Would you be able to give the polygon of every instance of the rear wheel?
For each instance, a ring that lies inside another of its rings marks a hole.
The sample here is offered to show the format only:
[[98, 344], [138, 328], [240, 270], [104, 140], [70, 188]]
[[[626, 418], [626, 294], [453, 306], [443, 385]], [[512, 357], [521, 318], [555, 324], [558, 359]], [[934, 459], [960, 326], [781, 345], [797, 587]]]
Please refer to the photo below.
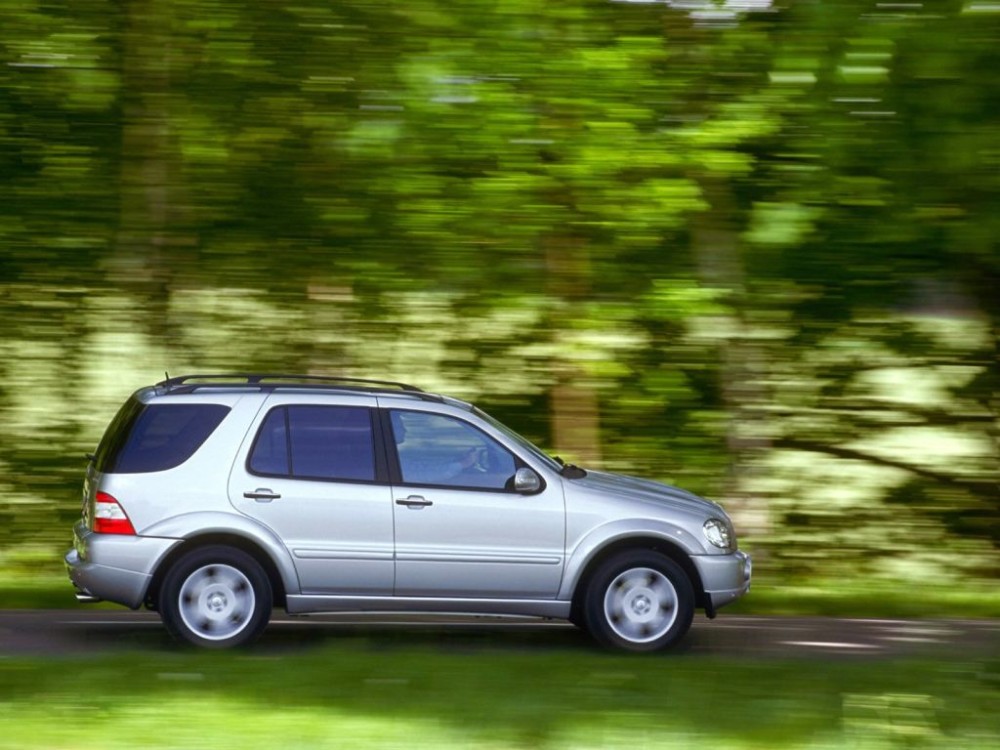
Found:
[[657, 552], [644, 549], [616, 554], [599, 566], [587, 585], [583, 610], [587, 630], [602, 645], [637, 652], [653, 651], [668, 647], [680, 639], [690, 627], [694, 611], [694, 591], [686, 573], [671, 559]]
[[166, 575], [159, 600], [161, 618], [169, 632], [181, 642], [209, 648], [224, 648], [245, 645], [255, 640], [266, 626], [272, 608], [273, 596], [267, 576], [261, 565], [248, 553], [231, 547], [213, 546], [194, 550], [177, 561]]

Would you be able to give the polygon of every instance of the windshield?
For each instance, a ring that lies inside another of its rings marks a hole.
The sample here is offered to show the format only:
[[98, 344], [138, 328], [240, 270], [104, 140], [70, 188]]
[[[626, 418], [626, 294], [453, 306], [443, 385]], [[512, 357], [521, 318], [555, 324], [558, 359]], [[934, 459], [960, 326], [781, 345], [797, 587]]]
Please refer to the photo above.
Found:
[[550, 469], [557, 472], [561, 470], [561, 465], [528, 440], [477, 407], [473, 407], [473, 412], [492, 426], [512, 441], [543, 463]]

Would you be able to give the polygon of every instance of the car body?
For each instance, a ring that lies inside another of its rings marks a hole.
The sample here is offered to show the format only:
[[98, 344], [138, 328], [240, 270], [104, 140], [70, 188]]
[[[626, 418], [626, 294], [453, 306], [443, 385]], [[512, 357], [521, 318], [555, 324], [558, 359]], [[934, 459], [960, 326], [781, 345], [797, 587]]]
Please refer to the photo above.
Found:
[[669, 646], [685, 634], [698, 607], [713, 618], [717, 609], [743, 595], [750, 588], [751, 559], [737, 548], [731, 521], [719, 505], [666, 484], [582, 469], [554, 459], [469, 403], [392, 382], [296, 376], [248, 375], [197, 375], [168, 379], [132, 394], [112, 421], [87, 469], [83, 491], [83, 512], [64, 562], [81, 601], [103, 600], [158, 610], [167, 628], [182, 641], [214, 648], [250, 643], [264, 628], [274, 605], [296, 614], [365, 611], [437, 612], [570, 618], [604, 644], [640, 652]]

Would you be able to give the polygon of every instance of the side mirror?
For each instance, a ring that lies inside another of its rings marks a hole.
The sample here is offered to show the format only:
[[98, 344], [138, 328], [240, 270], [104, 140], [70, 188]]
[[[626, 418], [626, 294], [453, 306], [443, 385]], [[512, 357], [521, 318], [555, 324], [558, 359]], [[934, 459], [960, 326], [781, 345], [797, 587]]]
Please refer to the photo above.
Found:
[[514, 478], [514, 490], [519, 493], [528, 494], [536, 492], [541, 489], [541, 479], [532, 469], [525, 467], [517, 469]]

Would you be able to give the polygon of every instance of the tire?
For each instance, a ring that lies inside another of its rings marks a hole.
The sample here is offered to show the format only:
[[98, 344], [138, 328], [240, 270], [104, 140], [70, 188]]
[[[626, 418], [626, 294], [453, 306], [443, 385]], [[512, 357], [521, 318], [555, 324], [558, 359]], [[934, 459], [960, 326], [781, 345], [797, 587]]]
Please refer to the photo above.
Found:
[[159, 601], [160, 617], [169, 632], [180, 642], [201, 647], [220, 649], [247, 645], [257, 639], [267, 625], [273, 604], [273, 596], [269, 580], [262, 566], [248, 553], [232, 547], [211, 546], [194, 550], [180, 558], [169, 570], [164, 580]]
[[588, 581], [584, 599], [583, 614], [587, 630], [602, 646], [636, 652], [649, 652], [666, 648], [677, 642], [689, 629], [693, 618], [695, 597], [692, 585], [687, 575], [679, 565], [663, 554], [646, 549], [618, 553], [602, 563]]

